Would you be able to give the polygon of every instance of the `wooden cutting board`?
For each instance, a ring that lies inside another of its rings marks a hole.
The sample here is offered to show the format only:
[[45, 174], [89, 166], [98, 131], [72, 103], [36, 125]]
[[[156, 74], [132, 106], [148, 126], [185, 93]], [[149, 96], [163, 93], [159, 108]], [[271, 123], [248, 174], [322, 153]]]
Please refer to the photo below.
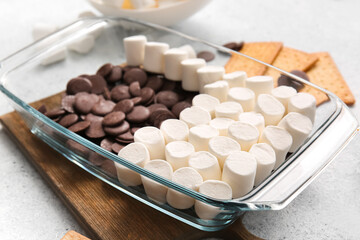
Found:
[[[21, 118], [17, 113], [13, 112], [2, 116], [0, 118], [5, 130], [32, 164], [33, 164], [40, 174], [63, 202], [87, 233], [87, 236], [93, 239], [194, 239], [210, 238], [231, 239], [260, 239], [247, 231], [239, 220], [227, 229], [213, 233], [208, 233], [193, 228], [158, 211], [138, 201], [115, 189], [88, 173], [68, 160], [50, 147], [30, 132]], [[60, 94], [38, 101], [31, 105], [37, 107], [43, 104], [51, 108], [60, 103]]]

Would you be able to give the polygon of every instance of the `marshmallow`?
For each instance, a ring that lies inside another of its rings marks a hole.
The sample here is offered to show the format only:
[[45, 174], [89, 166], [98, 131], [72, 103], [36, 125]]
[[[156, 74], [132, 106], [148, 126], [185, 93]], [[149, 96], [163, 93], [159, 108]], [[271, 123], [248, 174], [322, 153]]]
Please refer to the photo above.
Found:
[[253, 189], [254, 183], [257, 163], [255, 157], [251, 154], [247, 152], [241, 151], [237, 151], [239, 152], [234, 152], [229, 155], [225, 162], [222, 175], [222, 180], [230, 185], [232, 189], [232, 198], [238, 198], [243, 196]]
[[288, 131], [292, 137], [293, 142], [289, 150], [289, 152], [295, 152], [305, 141], [311, 132], [312, 130], [313, 125], [310, 119], [306, 116], [296, 112], [290, 112], [279, 122], [278, 126]]
[[182, 69], [181, 62], [189, 57], [186, 51], [179, 49], [174, 48], [167, 50], [164, 54], [164, 74], [167, 79], [175, 81], [181, 81], [182, 77]]
[[219, 165], [218, 161], [216, 157], [210, 153], [206, 151], [200, 151], [192, 154], [189, 159], [189, 167], [191, 167], [197, 171], [202, 177], [204, 181], [212, 179], [219, 180], [221, 179], [221, 169]]
[[245, 82], [247, 78], [247, 76], [246, 72], [242, 71], [235, 71], [235, 72], [224, 74], [223, 79], [224, 80], [228, 82], [229, 86], [229, 88], [240, 87], [245, 87]]
[[34, 41], [36, 41], [56, 31], [58, 28], [57, 26], [52, 24], [46, 23], [37, 23], [33, 26], [33, 30], [32, 33]]
[[209, 125], [215, 128], [219, 131], [219, 135], [222, 136], [227, 136], [228, 134], [228, 127], [234, 122], [236, 122], [232, 119], [226, 118], [213, 118], [209, 123]]
[[191, 143], [184, 141], [173, 141], [166, 145], [165, 149], [165, 153], [166, 159], [172, 166], [174, 170], [176, 170], [180, 168], [189, 166], [188, 163], [191, 153], [192, 155], [195, 151], [194, 147]]
[[184, 45], [178, 48], [178, 49], [183, 50], [187, 52], [188, 56], [189, 59], [193, 59], [196, 58], [196, 53], [193, 47], [192, 46], [187, 44], [188, 45]]
[[207, 124], [210, 122], [211, 118], [210, 114], [208, 111], [201, 107], [196, 106], [192, 106], [192, 107], [184, 109], [180, 114], [179, 116], [180, 120], [184, 121], [189, 127], [189, 128], [193, 127], [197, 125], [203, 124]]
[[235, 120], [235, 121], [238, 120], [239, 115], [243, 112], [242, 106], [238, 103], [228, 101], [230, 102], [224, 102], [216, 106], [215, 107], [215, 116], [218, 118], [229, 118]]
[[80, 13], [79, 12], [78, 18], [85, 18], [92, 17], [96, 17], [97, 15], [91, 11], [84, 11]]
[[287, 154], [291, 146], [293, 141], [291, 136], [285, 129], [275, 126], [267, 126], [263, 131], [259, 139], [259, 143], [266, 143], [268, 144], [274, 149], [276, 157], [276, 162], [274, 168], [275, 169], [281, 165], [285, 160]]
[[255, 104], [255, 94], [252, 90], [248, 88], [239, 87], [229, 88], [228, 96], [227, 97], [228, 101], [231, 101], [238, 102], [242, 107], [245, 112], [253, 111]]
[[[173, 173], [173, 176], [172, 181], [179, 184], [185, 186], [183, 187], [189, 188], [193, 190], [196, 190], [200, 184], [202, 184], [203, 180], [201, 176], [197, 171], [192, 168], [188, 167], [184, 167], [177, 170]], [[189, 208], [193, 206], [195, 202], [195, 199], [191, 197], [177, 191], [169, 188], [167, 194], [167, 201], [169, 205], [175, 208], [180, 209], [185, 209]]]
[[224, 74], [225, 74], [225, 70], [224, 67], [220, 66], [205, 66], [198, 69], [197, 72], [199, 83], [199, 89], [200, 93], [204, 93], [204, 86], [207, 84], [212, 83], [218, 81], [222, 79]]
[[210, 139], [209, 144], [209, 152], [215, 156], [216, 156], [219, 162], [220, 167], [222, 168], [227, 157], [233, 152], [237, 151], [241, 151], [241, 147], [239, 143], [231, 138], [224, 136], [217, 136]]
[[182, 87], [184, 90], [191, 91], [199, 91], [199, 82], [197, 72], [198, 69], [205, 66], [206, 64], [205, 60], [200, 58], [190, 58], [192, 59], [187, 59], [182, 61], [181, 63], [182, 69]]
[[276, 161], [276, 157], [274, 149], [268, 144], [264, 143], [258, 143], [253, 145], [249, 151], [249, 153], [253, 154], [254, 155], [257, 162], [257, 166], [256, 170], [255, 181], [254, 185], [257, 186], [269, 176], [274, 167]]
[[229, 88], [229, 86], [227, 82], [225, 81], [216, 81], [216, 82], [204, 85], [204, 93], [212, 96], [217, 98], [221, 102], [223, 102], [227, 100], [227, 96]]
[[163, 73], [164, 58], [163, 54], [169, 49], [169, 45], [165, 43], [153, 42], [149, 42], [145, 43], [145, 50], [143, 66], [145, 70], [150, 72], [157, 73]]
[[[145, 167], [146, 162], [150, 161], [150, 157], [149, 152], [145, 145], [141, 143], [131, 143], [126, 146], [119, 151], [118, 156], [123, 158], [128, 161], [141, 167]], [[117, 171], [117, 175], [119, 182], [127, 186], [136, 186], [141, 184], [141, 179], [140, 174], [116, 162], [115, 161], [115, 166]]]
[[249, 151], [249, 150], [253, 144], [257, 143], [257, 142], [259, 138], [259, 132], [257, 128], [251, 124], [238, 121], [230, 125], [228, 131], [228, 136], [237, 141], [240, 145], [242, 150], [245, 151]]
[[288, 112], [297, 112], [306, 116], [310, 118], [313, 124], [314, 123], [316, 111], [316, 101], [314, 96], [310, 94], [306, 93], [297, 93], [295, 96], [291, 97], [288, 103]]
[[125, 38], [123, 40], [125, 50], [126, 58], [127, 65], [132, 66], [139, 66], [143, 64], [144, 62], [145, 45], [147, 41], [146, 37], [142, 35], [135, 35], [137, 36], [133, 36]]
[[143, 143], [147, 148], [150, 154], [150, 159], [165, 159], [165, 141], [161, 131], [157, 128], [148, 126], [149, 127], [143, 127], [136, 131], [134, 135], [134, 141]]
[[295, 88], [287, 86], [281, 86], [274, 88], [271, 92], [272, 95], [283, 104], [285, 108], [285, 112], [287, 112], [288, 105], [289, 99], [293, 96], [297, 94], [297, 92], [295, 89]]
[[84, 54], [90, 52], [93, 48], [95, 44], [95, 40], [94, 36], [90, 35], [85, 35], [77, 39], [68, 45], [68, 49], [69, 49], [78, 53]]
[[212, 119], [213, 118], [215, 117], [215, 107], [220, 104], [220, 101], [216, 98], [207, 94], [199, 94], [195, 96], [192, 101], [192, 105], [195, 106], [201, 107], [210, 113]]
[[285, 112], [285, 108], [276, 98], [271, 95], [267, 94], [260, 94], [258, 97], [256, 106], [255, 107], [255, 111], [260, 113], [264, 116], [265, 124], [266, 125], [277, 125], [283, 116]]
[[41, 61], [41, 65], [47, 65], [64, 60], [66, 58], [67, 54], [67, 52], [66, 47], [61, 47], [47, 54]]
[[105, 5], [109, 5], [121, 8], [124, 0], [102, 0], [102, 3]]
[[[130, 0], [132, 6], [136, 9], [144, 9], [149, 8], [156, 7], [156, 1], [154, 0]], [[122, 3], [124, 1], [122, 0], [120, 1], [118, 1]]]
[[[199, 188], [199, 193], [203, 194], [209, 197], [218, 199], [223, 200], [228, 200], [232, 198], [232, 190], [230, 186], [226, 183], [222, 181], [214, 180], [207, 180], [202, 183]], [[196, 214], [202, 219], [206, 220], [210, 220], [215, 218], [218, 214], [222, 212], [219, 207], [216, 207], [198, 200], [196, 200], [194, 206]]]
[[173, 141], [186, 141], [188, 140], [189, 130], [188, 125], [184, 122], [180, 120], [174, 119], [166, 119], [168, 120], [163, 121], [161, 125], [160, 129], [165, 139], [165, 143], [169, 143]]
[[207, 125], [201, 124], [203, 125], [198, 125], [191, 128], [190, 127], [189, 136], [189, 142], [194, 146], [196, 151], [208, 151], [208, 145], [209, 141], [211, 138], [219, 135], [219, 131], [213, 127]]
[[253, 112], [244, 112], [239, 115], [239, 121], [242, 122], [251, 124], [257, 128], [259, 132], [260, 135], [261, 133], [265, 127], [265, 121], [263, 115], [259, 113]]
[[253, 76], [255, 77], [247, 78], [245, 86], [253, 91], [254, 91], [256, 98], [261, 94], [271, 94], [271, 90], [273, 89], [274, 82], [273, 84], [273, 77], [269, 76]]
[[[141, 179], [146, 193], [149, 198], [162, 204], [167, 202], [166, 201], [166, 196], [168, 189], [167, 187], [157, 182], [142, 175], [141, 174]], [[171, 165], [167, 162], [163, 160], [154, 160], [147, 162], [144, 167], [145, 169], [150, 171], [166, 179], [171, 180], [172, 180], [173, 170]]]

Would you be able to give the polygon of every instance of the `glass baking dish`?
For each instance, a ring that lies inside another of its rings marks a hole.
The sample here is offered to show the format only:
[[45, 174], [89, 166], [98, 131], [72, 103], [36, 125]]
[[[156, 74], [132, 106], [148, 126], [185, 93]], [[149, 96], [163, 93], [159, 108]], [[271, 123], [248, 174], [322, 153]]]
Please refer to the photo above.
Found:
[[[255, 59], [220, 46], [159, 26], [125, 18], [88, 18], [79, 20], [19, 51], [1, 61], [0, 75], [1, 79], [0, 89], [7, 97], [10, 103], [21, 116], [33, 134], [37, 136], [72, 162], [108, 184], [145, 204], [194, 227], [208, 231], [220, 230], [233, 222], [242, 214], [247, 211], [268, 210], [275, 210], [282, 209], [294, 199], [302, 190], [308, 186], [348, 143], [357, 132], [358, 122], [343, 102], [333, 94], [298, 77]], [[122, 42], [123, 38], [140, 34], [144, 35], [151, 41], [166, 42], [172, 47], [189, 44], [197, 51], [207, 50], [213, 52], [216, 56], [210, 65], [225, 65], [232, 54], [271, 68], [304, 83], [309, 88], [327, 95], [330, 100], [317, 107], [314, 128], [311, 134], [303, 145], [295, 152], [288, 155], [286, 161], [258, 186], [246, 195], [238, 199], [226, 200], [213, 199], [165, 179], [125, 160], [61, 126], [48, 118], [29, 105], [29, 103], [40, 100], [65, 90], [67, 81], [76, 76], [86, 73], [94, 73], [104, 63], [122, 64], [126, 61]], [[121, 164], [157, 182], [205, 203], [218, 207], [221, 211], [213, 220], [204, 220], [197, 217], [193, 209], [181, 210], [173, 208], [167, 204], [160, 204], [147, 197], [142, 186], [128, 187], [120, 184], [113, 172], [106, 168], [102, 168], [95, 164], [98, 159]], [[39, 64], [49, 55], [65, 47], [72, 42], [94, 32], [101, 32], [100, 36], [96, 39], [94, 48], [87, 54], [68, 52], [66, 60], [45, 66]]]

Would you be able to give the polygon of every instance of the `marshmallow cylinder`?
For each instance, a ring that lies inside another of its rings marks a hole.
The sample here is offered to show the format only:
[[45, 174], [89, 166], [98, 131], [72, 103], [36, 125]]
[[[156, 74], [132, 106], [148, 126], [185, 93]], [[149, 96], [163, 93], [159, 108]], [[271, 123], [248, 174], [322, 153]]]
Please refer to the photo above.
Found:
[[150, 155], [150, 159], [165, 159], [165, 141], [161, 131], [157, 128], [148, 126], [150, 127], [143, 127], [136, 131], [134, 135], [134, 141], [142, 143], [146, 146], [149, 151]]
[[182, 77], [182, 69], [181, 62], [186, 59], [187, 59], [188, 55], [186, 51], [174, 48], [167, 50], [164, 54], [164, 74], [167, 79], [175, 81], [181, 81]]
[[166, 159], [172, 166], [174, 170], [176, 170], [180, 168], [189, 166], [188, 162], [190, 157], [195, 151], [194, 147], [191, 143], [183, 141], [173, 141], [166, 145], [165, 150], [165, 155]]
[[70, 44], [68, 46], [69, 49], [78, 53], [84, 54], [90, 52], [92, 48], [93, 48], [95, 44], [95, 40], [94, 36], [90, 35], [85, 35], [76, 40]]
[[276, 98], [271, 95], [267, 94], [261, 94], [258, 96], [257, 103], [255, 109], [255, 111], [260, 113], [264, 116], [265, 124], [266, 125], [277, 125], [283, 116], [285, 112], [285, 108]]
[[273, 82], [273, 77], [269, 76], [256, 76], [248, 78], [247, 78], [245, 86], [250, 89], [255, 93], [256, 98], [261, 94], [271, 94], [271, 92], [273, 88], [274, 83]]
[[208, 125], [198, 125], [191, 128], [190, 127], [189, 136], [189, 141], [194, 147], [196, 152], [197, 151], [208, 151], [208, 144], [211, 138], [212, 138], [219, 135], [219, 131], [213, 127], [212, 127]]
[[217, 98], [221, 102], [225, 102], [227, 99], [228, 91], [229, 89], [228, 82], [224, 81], [216, 81], [216, 82], [204, 85], [204, 93], [212, 96]]
[[264, 143], [258, 143], [253, 145], [249, 151], [249, 153], [253, 154], [254, 155], [257, 162], [257, 166], [256, 170], [255, 181], [254, 185], [257, 186], [267, 178], [271, 173], [274, 167], [276, 161], [276, 157], [275, 152], [272, 147], [268, 144]]
[[180, 46], [178, 49], [182, 50], [187, 52], [188, 56], [189, 59], [193, 59], [196, 58], [196, 53], [194, 49], [191, 45], [185, 44], [187, 45]]
[[230, 125], [234, 122], [236, 122], [232, 119], [226, 118], [213, 118], [209, 123], [209, 125], [215, 128], [219, 131], [219, 135], [222, 136], [227, 136], [228, 134], [228, 129]]
[[207, 124], [210, 122], [211, 118], [210, 114], [208, 111], [201, 107], [196, 106], [192, 106], [192, 107], [184, 109], [180, 114], [179, 116], [180, 120], [184, 121], [189, 127], [189, 128], [193, 127], [197, 125], [203, 124]]
[[218, 161], [216, 157], [210, 153], [206, 151], [200, 151], [192, 154], [189, 159], [189, 167], [191, 167], [197, 171], [202, 177], [204, 181], [212, 179], [216, 180], [220, 180], [221, 178], [221, 170]]
[[127, 65], [132, 66], [138, 66], [142, 65], [144, 61], [145, 45], [147, 41], [146, 37], [142, 35], [136, 35], [138, 36], [133, 36], [125, 38], [123, 40], [125, 50], [126, 58]]
[[285, 112], [287, 112], [288, 107], [288, 103], [291, 97], [296, 95], [297, 94], [297, 90], [296, 92], [295, 88], [287, 86], [281, 86], [274, 88], [271, 92], [271, 93], [276, 99], [282, 103], [285, 108]]
[[207, 111], [208, 111], [211, 116], [211, 118], [214, 118], [215, 116], [215, 107], [219, 105], [220, 103], [220, 101], [216, 98], [207, 94], [198, 94], [193, 98], [192, 103], [193, 106], [201, 107]]
[[160, 129], [164, 137], [166, 144], [175, 141], [186, 141], [188, 140], [189, 130], [188, 125], [184, 122], [180, 120], [174, 119], [168, 119], [164, 121], [163, 121], [161, 125]]
[[257, 143], [259, 138], [259, 132], [257, 128], [251, 124], [238, 121], [236, 122], [235, 122], [229, 126], [228, 133], [229, 137], [233, 139], [239, 143], [241, 147], [241, 150], [245, 151], [249, 151], [249, 150], [253, 144]]
[[242, 71], [235, 71], [235, 72], [224, 74], [223, 79], [224, 80], [228, 82], [229, 86], [229, 88], [240, 87], [245, 87], [245, 83], [247, 78], [247, 76], [246, 72]]
[[150, 72], [157, 73], [163, 73], [164, 69], [164, 53], [169, 49], [169, 45], [165, 43], [153, 42], [149, 42], [145, 43], [145, 49], [143, 66], [145, 70]]
[[224, 73], [225, 75], [225, 71], [224, 67], [220, 66], [206, 66], [199, 68], [197, 71], [199, 83], [199, 89], [200, 93], [204, 93], [204, 86], [207, 84], [212, 83], [217, 81], [222, 80]]
[[41, 65], [48, 65], [61, 61], [65, 59], [67, 55], [67, 49], [65, 47], [61, 47], [47, 54], [41, 61]]
[[32, 33], [34, 41], [36, 41], [56, 31], [58, 28], [57, 26], [52, 24], [46, 23], [37, 23], [33, 26], [33, 30]]
[[218, 159], [220, 167], [223, 168], [224, 163], [227, 157], [233, 152], [237, 151], [241, 151], [241, 148], [239, 143], [233, 139], [225, 136], [217, 136], [210, 139], [209, 144], [209, 152], [214, 155]]
[[235, 88], [230, 88], [228, 92], [228, 96], [227, 97], [228, 101], [233, 101], [238, 103], [241, 104], [242, 107], [244, 112], [246, 112], [253, 111], [253, 110], [255, 106], [255, 94], [252, 90], [248, 88], [238, 87], [233, 87]]
[[199, 68], [203, 67], [207, 64], [206, 63], [204, 59], [196, 58], [190, 58], [192, 59], [187, 59], [182, 61], [181, 63], [182, 69], [182, 87], [184, 90], [191, 91], [199, 91], [200, 86], [199, 85], [199, 81], [197, 71]]
[[244, 112], [239, 115], [239, 121], [242, 122], [251, 124], [257, 128], [259, 132], [260, 135], [261, 133], [265, 127], [265, 121], [263, 115], [259, 113], [253, 112]]
[[234, 120], [237, 121], [239, 117], [240, 113], [244, 112], [243, 111], [242, 107], [239, 103], [235, 102], [230, 102], [230, 101], [228, 102], [224, 102], [220, 104], [215, 107], [215, 116], [218, 118], [229, 118]]
[[316, 111], [316, 101], [315, 97], [310, 94], [306, 93], [297, 93], [295, 96], [291, 97], [288, 103], [288, 112], [297, 112], [306, 116], [314, 123]]

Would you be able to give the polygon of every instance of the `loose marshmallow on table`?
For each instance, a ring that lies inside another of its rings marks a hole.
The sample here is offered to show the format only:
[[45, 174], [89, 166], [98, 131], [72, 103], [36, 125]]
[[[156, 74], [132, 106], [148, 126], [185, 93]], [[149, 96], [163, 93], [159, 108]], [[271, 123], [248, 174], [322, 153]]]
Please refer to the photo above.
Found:
[[238, 87], [245, 87], [245, 82], [247, 78], [247, 76], [246, 72], [242, 71], [235, 71], [235, 72], [224, 74], [223, 79], [224, 80], [228, 82], [229, 86], [229, 88]]
[[37, 23], [33, 26], [33, 30], [32, 33], [34, 41], [36, 41], [56, 31], [58, 28], [57, 26], [49, 23]]
[[[126, 146], [119, 151], [118, 156], [123, 158], [143, 168], [146, 163], [146, 162], [150, 161], [150, 157], [149, 152], [145, 145], [141, 143], [131, 143]], [[141, 184], [141, 179], [140, 174], [120, 164], [115, 162], [117, 173], [118, 180], [123, 184], [127, 186], [136, 186]]]
[[185, 141], [175, 141], [168, 143], [165, 148], [165, 153], [166, 159], [172, 166], [174, 170], [176, 170], [182, 167], [187, 167], [190, 156], [192, 154], [195, 152], [194, 146], [190, 143]]
[[244, 112], [243, 111], [242, 106], [238, 103], [228, 101], [230, 102], [224, 102], [220, 104], [215, 107], [215, 116], [218, 118], [229, 118], [235, 120], [235, 121], [238, 120], [240, 113]]
[[199, 68], [197, 71], [199, 83], [199, 89], [200, 93], [204, 93], [204, 86], [207, 84], [212, 83], [217, 81], [222, 80], [224, 73], [225, 75], [225, 71], [224, 67], [220, 66], [206, 66]]
[[232, 119], [226, 118], [213, 118], [209, 123], [209, 125], [215, 128], [219, 131], [219, 135], [222, 136], [227, 136], [228, 134], [228, 127], [234, 122], [236, 122]]
[[295, 88], [287, 86], [280, 86], [275, 88], [271, 91], [271, 94], [284, 105], [285, 109], [285, 114], [288, 110], [288, 103], [291, 97], [297, 94], [297, 92], [295, 89]]
[[[168, 189], [167, 187], [157, 182], [142, 175], [141, 174], [141, 179], [146, 193], [149, 198], [161, 203], [166, 203], [166, 196]], [[153, 160], [148, 162], [147, 162], [144, 167], [147, 171], [148, 170], [169, 180], [172, 180], [173, 171], [172, 167], [167, 161], [161, 160]]]
[[192, 154], [189, 159], [189, 167], [191, 167], [200, 173], [204, 181], [209, 179], [220, 180], [221, 178], [221, 169], [219, 165], [219, 163], [216, 157], [207, 151], [200, 151]]
[[214, 118], [215, 116], [215, 107], [220, 104], [220, 101], [216, 98], [207, 94], [199, 94], [195, 96], [192, 101], [192, 105], [195, 106], [201, 107], [207, 111], [208, 111], [211, 116], [211, 118]]
[[253, 144], [257, 143], [259, 138], [259, 131], [254, 125], [238, 121], [233, 123], [229, 126], [228, 132], [228, 136], [233, 139], [237, 141], [240, 145], [241, 146], [241, 150], [245, 151], [249, 151], [249, 150]]
[[204, 93], [212, 96], [217, 98], [220, 102], [224, 102], [227, 100], [227, 96], [229, 88], [228, 82], [224, 81], [216, 81], [216, 82], [204, 85]]
[[265, 127], [265, 121], [263, 115], [259, 113], [253, 112], [244, 112], [239, 115], [239, 121], [242, 122], [248, 123], [253, 125], [258, 129], [259, 133], [260, 135], [261, 133]]
[[207, 124], [210, 122], [211, 118], [210, 114], [208, 111], [201, 107], [196, 106], [192, 106], [192, 107], [184, 109], [180, 114], [179, 116], [180, 120], [184, 121], [189, 127], [190, 128], [197, 125], [203, 124]]
[[239, 152], [234, 152], [229, 155], [225, 162], [222, 175], [222, 180], [230, 185], [232, 189], [232, 197], [237, 198], [241, 197], [245, 195], [250, 191], [251, 191], [254, 185], [257, 163], [255, 156], [247, 152], [241, 151], [237, 151]]
[[145, 43], [145, 49], [144, 60], [143, 65], [145, 70], [150, 72], [157, 73], [163, 73], [164, 62], [164, 58], [163, 54], [169, 49], [169, 45], [165, 43], [155, 42], [149, 42]]
[[178, 47], [178, 49], [186, 51], [188, 53], [188, 57], [189, 59], [193, 59], [196, 58], [196, 53], [194, 49], [191, 45], [185, 44], [187, 45], [185, 45]]
[[271, 94], [271, 90], [273, 89], [273, 77], [269, 76], [255, 76], [253, 77], [247, 78], [245, 86], [248, 88], [250, 88], [255, 93], [256, 97], [261, 94]]
[[137, 35], [135, 36], [131, 36], [123, 39], [124, 46], [125, 50], [126, 58], [127, 65], [132, 66], [138, 66], [142, 65], [144, 61], [145, 45], [147, 41], [146, 37], [142, 35]]
[[208, 151], [208, 145], [209, 141], [211, 138], [219, 135], [219, 131], [213, 127], [209, 125], [207, 125], [201, 124], [203, 125], [198, 125], [191, 128], [190, 127], [189, 136], [189, 142], [194, 146], [196, 151]]
[[260, 94], [258, 97], [256, 106], [255, 107], [255, 111], [260, 113], [264, 116], [265, 124], [266, 125], [277, 125], [283, 116], [285, 112], [285, 108], [280, 101], [279, 101], [273, 96], [269, 94]]
[[[228, 200], [232, 198], [232, 190], [230, 186], [226, 182], [215, 180], [207, 180], [202, 183], [199, 188], [199, 193], [200, 193], [212, 198], [224, 200]], [[201, 219], [210, 220], [216, 217], [221, 211], [219, 208], [203, 202], [196, 199], [194, 208], [196, 213]]]
[[66, 47], [61, 47], [49, 53], [41, 60], [41, 64], [43, 65], [47, 65], [64, 60], [65, 59], [67, 55], [67, 51]]
[[[156, 7], [156, 1], [154, 0], [130, 0], [132, 6], [136, 9], [142, 9]], [[118, 1], [122, 3], [124, 1], [122, 0]]]
[[314, 96], [310, 94], [306, 93], [297, 93], [295, 96], [291, 97], [288, 103], [288, 112], [297, 112], [302, 114], [310, 118], [313, 124], [314, 123], [316, 111], [316, 100]]
[[[173, 176], [172, 181], [185, 187], [195, 190], [202, 184], [203, 180], [200, 174], [194, 169], [190, 167], [184, 167], [177, 170], [173, 173]], [[175, 208], [180, 209], [185, 209], [189, 208], [193, 206], [195, 202], [195, 199], [191, 197], [177, 191], [173, 189], [169, 188], [167, 194], [167, 201], [169, 205]]]
[[289, 150], [289, 152], [293, 152], [295, 151], [302, 145], [309, 135], [311, 133], [313, 125], [310, 119], [306, 116], [296, 112], [290, 112], [279, 122], [278, 126], [288, 131], [292, 137], [293, 142]]
[[95, 40], [94, 36], [90, 35], [85, 35], [77, 39], [68, 45], [68, 49], [83, 54], [90, 52], [93, 48], [95, 44]]
[[173, 141], [186, 141], [188, 140], [189, 130], [188, 125], [184, 122], [180, 120], [174, 119], [168, 119], [164, 121], [163, 121], [161, 125], [160, 129], [162, 132], [166, 143], [169, 143]]
[[289, 132], [288, 132], [284, 129], [277, 126], [267, 126], [263, 131], [259, 139], [259, 143], [266, 143], [268, 144], [274, 149], [276, 157], [276, 162], [274, 168], [275, 169], [281, 165], [284, 161], [293, 141], [291, 136]]
[[164, 137], [159, 129], [155, 127], [147, 126], [149, 127], [143, 127], [137, 130], [134, 135], [134, 141], [143, 143], [147, 148], [149, 151], [150, 155], [150, 159], [165, 159], [165, 142]]
[[253, 111], [255, 104], [255, 94], [252, 90], [248, 88], [239, 87], [235, 87], [229, 89], [227, 98], [229, 102], [230, 101], [238, 102], [242, 107], [245, 112]]
[[182, 87], [184, 90], [191, 91], [199, 91], [199, 83], [197, 71], [200, 68], [205, 66], [206, 64], [205, 60], [200, 58], [190, 58], [192, 59], [187, 59], [182, 61], [181, 63], [182, 69]]
[[210, 139], [209, 144], [209, 152], [214, 155], [218, 159], [220, 167], [222, 168], [227, 157], [233, 152], [237, 151], [241, 151], [241, 147], [239, 143], [233, 139], [225, 136], [217, 136]]
[[175, 81], [181, 81], [182, 79], [182, 69], [181, 62], [189, 57], [186, 51], [179, 49], [175, 48], [167, 50], [164, 54], [164, 74], [167, 79]]
[[258, 143], [253, 145], [249, 151], [249, 153], [253, 154], [255, 157], [257, 162], [257, 166], [255, 180], [255, 184], [253, 185], [257, 186], [265, 179], [270, 175], [274, 167], [276, 161], [276, 157], [274, 149], [268, 144], [266, 143]]

